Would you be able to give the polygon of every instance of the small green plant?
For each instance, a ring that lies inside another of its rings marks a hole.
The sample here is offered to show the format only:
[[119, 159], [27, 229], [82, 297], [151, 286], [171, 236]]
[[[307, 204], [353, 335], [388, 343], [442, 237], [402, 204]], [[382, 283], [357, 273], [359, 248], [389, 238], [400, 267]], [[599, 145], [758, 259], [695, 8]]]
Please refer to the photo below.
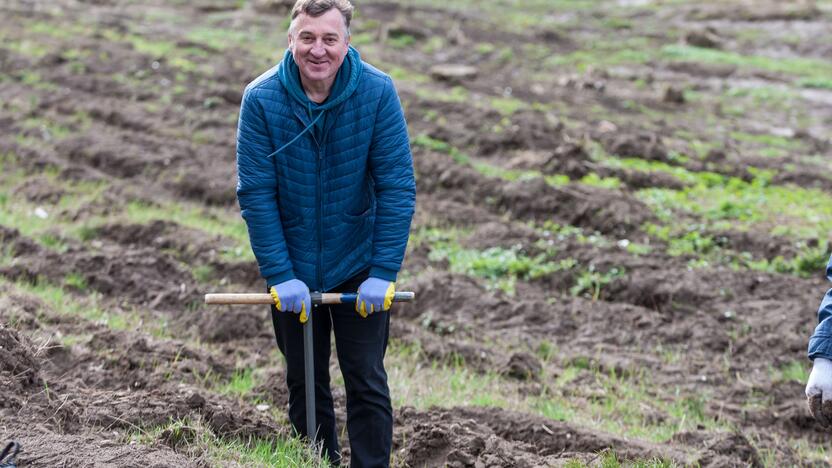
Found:
[[81, 273], [74, 272], [67, 275], [64, 280], [64, 285], [68, 287], [76, 289], [83, 292], [87, 287], [87, 283], [85, 278]]
[[239, 369], [234, 372], [230, 380], [217, 386], [217, 391], [222, 394], [230, 395], [238, 397], [243, 397], [251, 392], [251, 391], [256, 385], [256, 380], [254, 377], [252, 369]]
[[192, 273], [194, 277], [198, 282], [203, 283], [210, 281], [214, 274], [214, 269], [209, 265], [199, 265], [193, 268]]
[[537, 346], [536, 353], [540, 359], [544, 362], [548, 362], [553, 356], [555, 352], [555, 348], [553, 344], [548, 340], [542, 340]]
[[598, 300], [601, 298], [602, 288], [614, 280], [624, 275], [624, 271], [616, 267], [612, 268], [606, 272], [597, 272], [592, 264], [588, 269], [584, 270], [577, 278], [575, 283], [570, 289], [570, 293], [574, 296], [582, 295], [593, 300]]

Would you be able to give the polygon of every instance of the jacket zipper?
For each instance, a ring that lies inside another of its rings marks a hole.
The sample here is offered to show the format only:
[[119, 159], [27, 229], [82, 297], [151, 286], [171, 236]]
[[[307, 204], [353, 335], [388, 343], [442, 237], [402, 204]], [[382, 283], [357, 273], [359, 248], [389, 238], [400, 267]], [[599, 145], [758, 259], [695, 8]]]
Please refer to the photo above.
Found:
[[316, 187], [316, 192], [318, 204], [317, 217], [318, 245], [318, 254], [317, 277], [318, 286], [322, 292], [326, 290], [323, 283], [323, 263], [322, 254], [323, 250], [322, 227], [322, 214], [323, 208], [321, 176], [321, 169], [323, 152], [319, 143], [318, 148]]

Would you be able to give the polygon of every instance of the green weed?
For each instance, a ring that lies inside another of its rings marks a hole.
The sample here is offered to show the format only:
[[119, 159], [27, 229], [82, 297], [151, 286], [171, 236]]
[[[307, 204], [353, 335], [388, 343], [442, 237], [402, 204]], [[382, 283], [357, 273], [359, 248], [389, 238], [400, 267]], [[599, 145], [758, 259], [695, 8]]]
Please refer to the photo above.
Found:
[[430, 260], [435, 261], [448, 260], [450, 271], [488, 279], [491, 287], [496, 287], [512, 295], [514, 291], [514, 285], [518, 279], [525, 280], [533, 280], [555, 272], [570, 269], [575, 266], [575, 261], [571, 259], [556, 261], [549, 261], [546, 253], [531, 257], [523, 253], [519, 247], [492, 247], [484, 250], [464, 249], [458, 244], [454, 242], [440, 242], [433, 245], [429, 256]]
[[621, 269], [615, 267], [603, 273], [595, 270], [593, 265], [591, 265], [577, 277], [575, 283], [570, 289], [570, 293], [574, 296], [582, 295], [593, 300], [597, 300], [601, 298], [602, 289], [607, 285], [616, 279], [624, 276], [625, 272]]
[[490, 100], [491, 107], [504, 116], [509, 116], [520, 110], [528, 108], [528, 104], [524, 101], [515, 98], [505, 97], [495, 97]]
[[752, 55], [745, 55], [727, 51], [674, 44], [662, 47], [661, 55], [664, 59], [672, 61], [694, 61], [706, 63], [725, 64], [738, 66], [743, 68], [764, 70], [807, 79], [825, 79], [832, 74], [832, 65], [825, 61], [805, 58], [774, 58]]
[[64, 279], [64, 286], [76, 289], [83, 292], [87, 287], [87, 283], [85, 278], [82, 274], [76, 273], [69, 273]]

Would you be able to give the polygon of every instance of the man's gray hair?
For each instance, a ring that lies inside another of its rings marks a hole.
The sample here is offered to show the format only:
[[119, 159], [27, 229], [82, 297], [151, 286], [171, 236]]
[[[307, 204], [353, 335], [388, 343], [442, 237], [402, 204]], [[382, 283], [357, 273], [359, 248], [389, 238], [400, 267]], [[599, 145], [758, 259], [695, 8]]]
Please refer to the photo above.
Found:
[[341, 13], [344, 20], [346, 35], [350, 36], [350, 24], [354, 8], [349, 0], [297, 0], [291, 11], [291, 21], [289, 32], [294, 34], [295, 19], [302, 13], [306, 14], [312, 17], [317, 17], [322, 15], [331, 9], [335, 8]]

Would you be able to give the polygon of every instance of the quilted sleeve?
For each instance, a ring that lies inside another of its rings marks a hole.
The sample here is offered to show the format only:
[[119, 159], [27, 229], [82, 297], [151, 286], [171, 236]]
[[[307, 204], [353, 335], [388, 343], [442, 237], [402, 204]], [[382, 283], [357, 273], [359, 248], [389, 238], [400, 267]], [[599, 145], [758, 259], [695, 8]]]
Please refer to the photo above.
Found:
[[273, 160], [267, 156], [272, 152], [272, 145], [268, 133], [263, 108], [251, 91], [247, 90], [243, 97], [238, 124], [237, 143], [237, 166], [238, 180], [236, 192], [242, 215], [247, 225], [251, 246], [258, 263], [261, 274], [270, 286], [295, 278], [291, 261], [288, 255], [277, 204], [277, 179]]
[[391, 281], [395, 281], [405, 253], [412, 218], [415, 208], [416, 189], [412, 158], [408, 137], [407, 127], [402, 108], [392, 80], [388, 77], [381, 98], [376, 117], [368, 162], [371, 175], [374, 181], [376, 197], [376, 208], [370, 276]]
[[[827, 292], [822, 301], [818, 311], [818, 324], [809, 342], [808, 355], [810, 359], [820, 357], [828, 359], [832, 359], [832, 289]], [[832, 282], [832, 258], [831, 256], [826, 270], [827, 278]]]

